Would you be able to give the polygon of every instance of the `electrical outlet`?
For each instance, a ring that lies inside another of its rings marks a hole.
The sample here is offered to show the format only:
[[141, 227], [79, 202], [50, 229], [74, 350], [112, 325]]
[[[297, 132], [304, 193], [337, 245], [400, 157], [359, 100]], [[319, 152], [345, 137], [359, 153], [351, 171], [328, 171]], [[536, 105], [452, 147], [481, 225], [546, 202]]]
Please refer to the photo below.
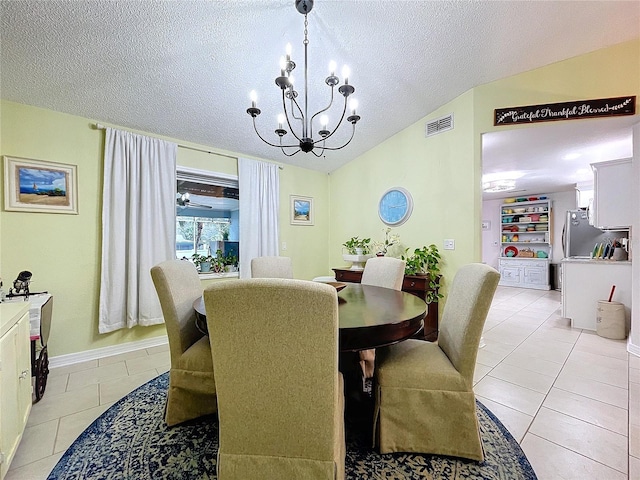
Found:
[[454, 250], [455, 248], [455, 240], [453, 239], [445, 239], [444, 242], [444, 249], [447, 250]]
[[280, 248], [284, 251], [288, 250], [287, 249], [287, 244], [286, 242], [282, 242], [282, 248]]

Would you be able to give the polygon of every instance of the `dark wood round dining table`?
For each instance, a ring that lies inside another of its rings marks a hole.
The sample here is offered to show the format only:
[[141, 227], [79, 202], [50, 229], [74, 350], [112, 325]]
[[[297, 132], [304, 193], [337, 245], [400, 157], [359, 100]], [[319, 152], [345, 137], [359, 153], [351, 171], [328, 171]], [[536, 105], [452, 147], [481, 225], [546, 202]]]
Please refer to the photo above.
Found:
[[[353, 283], [345, 283], [346, 287], [338, 292], [339, 331], [340, 351], [345, 352], [354, 352], [394, 344], [412, 337], [423, 327], [423, 320], [427, 312], [427, 305], [421, 298], [405, 292], [379, 287]], [[203, 296], [194, 301], [197, 323], [198, 328], [206, 332], [206, 313]]]

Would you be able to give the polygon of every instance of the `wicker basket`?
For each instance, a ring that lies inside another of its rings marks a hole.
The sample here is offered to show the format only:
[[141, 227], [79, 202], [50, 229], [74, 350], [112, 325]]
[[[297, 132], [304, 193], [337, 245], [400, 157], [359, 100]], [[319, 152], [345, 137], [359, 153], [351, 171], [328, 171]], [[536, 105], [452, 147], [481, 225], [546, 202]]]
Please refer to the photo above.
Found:
[[529, 258], [533, 258], [534, 256], [534, 252], [525, 250], [526, 251], [519, 251], [517, 257]]

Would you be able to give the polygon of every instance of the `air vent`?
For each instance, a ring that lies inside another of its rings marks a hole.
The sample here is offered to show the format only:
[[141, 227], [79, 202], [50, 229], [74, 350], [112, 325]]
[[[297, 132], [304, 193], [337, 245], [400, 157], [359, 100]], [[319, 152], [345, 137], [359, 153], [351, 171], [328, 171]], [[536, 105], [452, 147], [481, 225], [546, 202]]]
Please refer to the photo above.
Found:
[[454, 126], [453, 117], [453, 113], [448, 115], [431, 121], [426, 124], [426, 137], [428, 137], [441, 133], [445, 131], [452, 130]]

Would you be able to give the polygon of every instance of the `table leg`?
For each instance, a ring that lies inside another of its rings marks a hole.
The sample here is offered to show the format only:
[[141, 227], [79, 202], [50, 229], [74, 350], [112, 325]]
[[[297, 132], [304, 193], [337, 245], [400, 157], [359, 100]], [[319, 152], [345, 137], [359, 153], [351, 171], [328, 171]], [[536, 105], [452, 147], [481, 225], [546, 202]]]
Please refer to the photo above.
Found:
[[341, 352], [339, 359], [339, 368], [344, 378], [345, 398], [345, 424], [348, 428], [354, 428], [368, 432], [372, 432], [372, 427], [374, 407], [374, 399], [371, 378], [365, 381], [362, 370], [360, 366], [360, 360], [358, 352]]

